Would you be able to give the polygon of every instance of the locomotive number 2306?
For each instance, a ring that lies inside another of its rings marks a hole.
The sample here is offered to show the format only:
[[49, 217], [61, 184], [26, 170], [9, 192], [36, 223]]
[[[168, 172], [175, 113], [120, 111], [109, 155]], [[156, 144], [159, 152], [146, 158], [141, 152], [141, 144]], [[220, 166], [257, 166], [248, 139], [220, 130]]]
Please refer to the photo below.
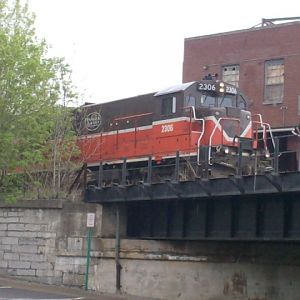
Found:
[[173, 124], [168, 124], [166, 125], [162, 125], [161, 128], [161, 133], [173, 132], [174, 129]]
[[210, 91], [214, 91], [216, 90], [216, 86], [214, 84], [206, 83], [200, 83], [198, 87], [199, 90]]

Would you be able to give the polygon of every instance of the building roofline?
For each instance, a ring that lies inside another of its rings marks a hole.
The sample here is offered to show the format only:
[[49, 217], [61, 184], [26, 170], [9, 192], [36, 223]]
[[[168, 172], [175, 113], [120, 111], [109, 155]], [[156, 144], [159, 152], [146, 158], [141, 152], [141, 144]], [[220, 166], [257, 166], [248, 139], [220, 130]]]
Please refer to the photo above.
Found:
[[216, 37], [229, 35], [243, 33], [256, 31], [261, 30], [266, 30], [271, 29], [288, 26], [296, 25], [300, 25], [300, 21], [293, 21], [295, 22], [290, 22], [278, 24], [270, 25], [267, 26], [253, 27], [246, 29], [236, 30], [225, 32], [218, 33], [205, 35], [200, 36], [190, 37], [183, 39], [186, 41], [202, 39], [212, 38]]

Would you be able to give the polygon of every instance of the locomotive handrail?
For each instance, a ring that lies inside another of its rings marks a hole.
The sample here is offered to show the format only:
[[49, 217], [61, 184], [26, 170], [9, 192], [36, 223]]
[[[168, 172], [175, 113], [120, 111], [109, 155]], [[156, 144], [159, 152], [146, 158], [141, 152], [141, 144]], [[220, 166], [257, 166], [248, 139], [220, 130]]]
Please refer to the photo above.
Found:
[[150, 113], [145, 113], [133, 115], [131, 115], [123, 117], [119, 117], [112, 119], [115, 121], [117, 121], [129, 119], [141, 117], [151, 115], [153, 115], [153, 112], [148, 112]]
[[218, 126], [222, 120], [227, 120], [238, 121], [236, 122], [240, 123], [240, 119], [234, 118], [230, 118], [222, 117], [218, 119], [216, 124], [211, 134], [209, 139], [208, 156], [208, 164], [211, 165], [212, 165], [211, 160], [211, 149], [212, 139]]
[[262, 119], [262, 115], [260, 114], [253, 114], [252, 116], [252, 120], [254, 117], [258, 117], [259, 119], [260, 120], [255, 122], [258, 122], [263, 123]]
[[[148, 112], [150, 113], [144, 113], [133, 115], [126, 116], [122, 117], [118, 117], [113, 119], [113, 122], [118, 121], [133, 119], [135, 119], [146, 116], [153, 115], [153, 112]], [[116, 146], [118, 149], [119, 141], [119, 128], [116, 128], [117, 133], [116, 136]], [[134, 126], [135, 130], [135, 147], [136, 145], [136, 139], [137, 129], [136, 120], [133, 122], [135, 122]], [[115, 124], [118, 125], [118, 123]], [[127, 122], [129, 122], [128, 120]]]
[[263, 138], [265, 145], [265, 150], [268, 151], [266, 140], [266, 127], [268, 127], [268, 130], [270, 134], [272, 142], [272, 143], [275, 150], [275, 143], [273, 135], [270, 124], [262, 121], [262, 115], [260, 114], [254, 114], [253, 116], [252, 114], [252, 119], [255, 117], [258, 117], [259, 120], [258, 121], [252, 120], [252, 122], [258, 124], [260, 124], [263, 129]]
[[275, 148], [275, 143], [274, 138], [272, 133], [271, 128], [269, 123], [262, 122], [262, 123], [257, 121], [253, 121], [253, 123], [260, 124], [263, 129], [263, 142], [264, 140], [265, 147], [264, 147], [266, 151], [270, 151], [268, 149], [266, 139], [267, 141], [266, 135], [266, 131], [267, 133], [266, 127], [268, 127], [268, 130], [270, 134], [272, 143], [274, 148]]
[[202, 128], [202, 132], [201, 132], [197, 142], [197, 164], [200, 165], [200, 146], [201, 140], [204, 134], [205, 130], [205, 121], [204, 119], [200, 119], [198, 120], [203, 122]]
[[197, 118], [196, 115], [195, 106], [188, 106], [183, 108], [185, 109], [189, 108], [193, 113], [193, 119], [197, 121], [201, 121], [202, 123], [202, 129], [201, 133], [199, 130], [200, 135], [197, 142], [197, 164], [200, 165], [200, 146], [201, 140], [204, 134], [205, 130], [205, 119], [203, 118]]

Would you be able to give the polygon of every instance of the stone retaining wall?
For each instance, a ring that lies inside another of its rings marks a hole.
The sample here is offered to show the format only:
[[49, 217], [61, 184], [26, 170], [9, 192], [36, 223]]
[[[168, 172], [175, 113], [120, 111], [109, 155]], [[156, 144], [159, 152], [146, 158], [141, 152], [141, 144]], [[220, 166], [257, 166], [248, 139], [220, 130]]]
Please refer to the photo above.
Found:
[[[121, 280], [121, 293], [151, 297], [156, 299], [221, 300], [296, 300], [300, 294], [300, 260], [299, 255], [300, 247], [299, 243], [265, 243], [200, 241], [168, 241], [134, 240], [122, 239], [120, 244]], [[116, 293], [116, 269], [114, 257], [115, 253], [113, 234], [115, 230], [114, 207], [107, 206], [103, 208], [99, 205], [77, 204], [59, 201], [48, 201], [36, 202], [22, 202], [17, 205], [0, 204], [0, 274], [10, 275], [44, 283], [83, 287], [86, 264], [86, 212], [96, 212], [96, 226], [93, 230], [93, 236], [91, 248], [91, 265], [89, 277], [89, 288], [101, 292]], [[124, 210], [121, 209], [121, 233], [125, 233]]]
[[53, 200], [54, 201], [31, 201], [23, 202], [13, 205], [2, 204], [0, 210], [0, 274], [10, 275], [40, 282], [51, 284], [60, 284], [82, 286], [84, 282], [85, 264], [86, 264], [85, 253], [85, 237], [86, 233], [85, 222], [86, 212], [95, 212], [101, 214], [100, 206], [88, 205], [75, 205]]

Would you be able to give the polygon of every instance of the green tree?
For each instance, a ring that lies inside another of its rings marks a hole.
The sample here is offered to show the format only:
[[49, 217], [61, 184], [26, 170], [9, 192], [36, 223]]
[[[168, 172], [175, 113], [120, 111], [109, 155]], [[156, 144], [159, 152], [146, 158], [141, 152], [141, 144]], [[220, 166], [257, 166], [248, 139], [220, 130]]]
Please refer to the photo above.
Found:
[[[13, 1], [0, 0], [0, 173], [0, 194], [8, 200], [15, 199], [24, 192], [25, 187], [32, 186], [43, 187], [52, 186], [52, 194], [59, 194], [61, 186], [61, 176], [57, 174], [62, 171], [62, 154], [67, 149], [75, 149], [74, 136], [71, 126], [71, 113], [68, 107], [70, 102], [76, 99], [70, 76], [71, 72], [68, 65], [60, 58], [49, 58], [47, 45], [45, 41], [37, 38], [34, 25], [34, 17], [28, 10], [28, 6], [21, 4], [19, 0]], [[70, 161], [71, 152], [68, 152]]]

